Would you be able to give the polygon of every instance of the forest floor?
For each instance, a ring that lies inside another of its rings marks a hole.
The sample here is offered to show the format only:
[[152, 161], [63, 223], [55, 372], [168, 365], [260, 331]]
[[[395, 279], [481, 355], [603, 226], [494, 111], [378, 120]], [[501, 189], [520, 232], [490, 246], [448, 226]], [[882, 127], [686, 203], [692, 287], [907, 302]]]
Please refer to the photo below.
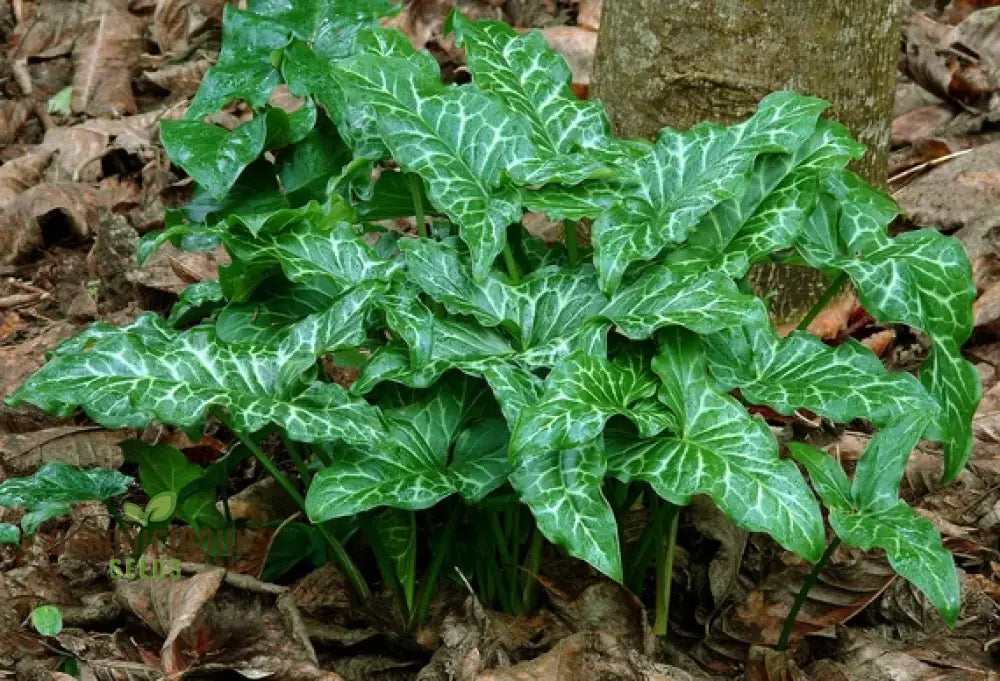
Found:
[[[791, 601], [810, 569], [806, 563], [733, 525], [708, 504], [695, 503], [681, 519], [669, 641], [651, 637], [643, 601], [554, 551], [546, 554], [539, 577], [546, 603], [533, 615], [517, 617], [485, 611], [456, 579], [435, 602], [431, 621], [410, 638], [392, 631], [376, 606], [353, 605], [338, 572], [329, 565], [271, 584], [260, 579], [273, 536], [262, 536], [257, 558], [224, 572], [189, 559], [182, 580], [111, 581], [106, 559], [54, 549], [53, 535], [100, 529], [100, 509], [80, 506], [72, 517], [44, 522], [28, 548], [0, 547], [0, 679], [157, 679], [170, 669], [220, 678], [507, 681], [606, 680], [665, 681], [745, 678], [752, 681], [861, 681], [1000, 680], [1000, 440], [1000, 7], [992, 0], [923, 1], [904, 23], [888, 187], [904, 211], [898, 230], [929, 227], [957, 235], [974, 262], [976, 331], [965, 350], [980, 370], [985, 396], [974, 422], [976, 445], [968, 466], [951, 485], [940, 486], [940, 459], [930, 451], [916, 450], [904, 475], [902, 495], [936, 525], [960, 567], [965, 602], [956, 628], [949, 630], [918, 592], [893, 574], [883, 556], [839, 548], [798, 617], [788, 654], [773, 649]], [[159, 142], [158, 121], [180, 117], [219, 50], [222, 0], [0, 0], [0, 350], [0, 400], [45, 362], [45, 352], [96, 320], [125, 324], [145, 309], [165, 313], [187, 285], [215, 277], [224, 252], [186, 253], [166, 246], [140, 267], [134, 258], [138, 236], [163, 227], [164, 211], [189, 199], [192, 185], [168, 160]], [[446, 74], [460, 74], [464, 56], [441, 32], [445, 15], [454, 4], [474, 18], [502, 18], [521, 28], [539, 28], [572, 65], [576, 93], [586, 96], [600, 18], [600, 0], [411, 0], [392, 22], [438, 58]], [[229, 446], [209, 436], [196, 443], [175, 432], [105, 431], [81, 416], [61, 420], [31, 408], [0, 407], [0, 480], [31, 474], [48, 461], [127, 468], [116, 442], [139, 434], [176, 445], [192, 460], [212, 461]], [[809, 329], [832, 344], [854, 336], [896, 367], [914, 366], [927, 352], [927, 343], [907, 329], [875, 325], [853, 297], [830, 306]], [[286, 512], [258, 483], [259, 471], [248, 465], [235, 474], [247, 489], [233, 500], [238, 517], [273, 520]], [[65, 627], [54, 639], [35, 635], [27, 615], [42, 602], [60, 605]], [[848, 464], [857, 460], [871, 434], [848, 429], [830, 433], [828, 448]], [[23, 511], [0, 508], [0, 522], [18, 522]]]

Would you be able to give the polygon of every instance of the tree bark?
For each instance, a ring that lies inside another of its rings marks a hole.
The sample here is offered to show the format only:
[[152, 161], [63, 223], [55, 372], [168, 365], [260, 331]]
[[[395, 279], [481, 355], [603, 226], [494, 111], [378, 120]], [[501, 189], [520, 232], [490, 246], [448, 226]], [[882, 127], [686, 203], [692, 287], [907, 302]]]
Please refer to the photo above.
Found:
[[[869, 151], [853, 168], [876, 186], [885, 186], [899, 37], [899, 0], [605, 0], [591, 93], [605, 102], [617, 135], [654, 137], [664, 125], [683, 130], [704, 119], [729, 124], [750, 117], [760, 100], [775, 90], [787, 89], [820, 97], [833, 103], [829, 115], [844, 123]], [[825, 277], [809, 269], [767, 265], [751, 273], [757, 292], [779, 291], [771, 312], [780, 323], [802, 317], [826, 288]]]

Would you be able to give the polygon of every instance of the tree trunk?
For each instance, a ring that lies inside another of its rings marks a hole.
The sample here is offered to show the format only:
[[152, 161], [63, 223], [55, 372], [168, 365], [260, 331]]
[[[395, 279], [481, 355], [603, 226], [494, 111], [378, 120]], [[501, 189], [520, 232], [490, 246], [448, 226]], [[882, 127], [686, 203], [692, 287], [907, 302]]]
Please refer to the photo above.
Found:
[[[729, 124], [750, 117], [760, 100], [772, 91], [786, 89], [817, 96], [833, 103], [829, 114], [846, 125], [870, 152], [853, 168], [876, 186], [885, 186], [898, 47], [899, 0], [605, 0], [591, 93], [605, 102], [618, 135], [653, 137], [665, 125], [683, 130], [704, 119]], [[757, 268], [751, 275], [758, 292], [779, 291], [772, 309], [779, 323], [801, 318], [826, 287], [826, 278], [810, 269], [768, 266]]]

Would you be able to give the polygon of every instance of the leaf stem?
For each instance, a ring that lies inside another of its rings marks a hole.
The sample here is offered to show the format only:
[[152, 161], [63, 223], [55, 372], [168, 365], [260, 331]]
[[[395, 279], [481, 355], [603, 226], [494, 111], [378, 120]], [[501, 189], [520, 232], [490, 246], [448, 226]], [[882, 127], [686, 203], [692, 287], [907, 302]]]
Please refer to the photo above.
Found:
[[509, 243], [505, 243], [503, 249], [503, 255], [508, 273], [515, 284], [520, 282], [521, 278], [521, 274], [518, 266], [515, 260]]
[[666, 529], [666, 537], [657, 542], [656, 597], [656, 614], [652, 632], [659, 636], [666, 636], [668, 632], [669, 612], [676, 538], [680, 511], [680, 507], [672, 503], [664, 501], [662, 506], [656, 511], [660, 530]]
[[367, 514], [362, 514], [360, 521], [361, 527], [367, 538], [370, 546], [375, 557], [377, 566], [382, 577], [383, 582], [386, 587], [391, 588], [399, 603], [404, 622], [409, 620], [412, 605], [408, 600], [403, 586], [397, 578], [393, 562], [371, 517]]
[[[301, 494], [268, 456], [247, 436], [236, 428], [230, 417], [221, 410], [215, 410], [215, 415], [253, 454], [268, 472], [305, 513], [305, 500]], [[361, 573], [339, 541], [321, 524], [314, 524], [317, 530], [330, 547], [340, 568], [344, 573], [356, 596], [363, 600], [371, 597], [371, 592]]]
[[312, 478], [307, 466], [305, 464], [300, 451], [296, 443], [291, 440], [283, 430], [281, 432], [281, 438], [289, 455], [293, 462], [304, 484], [307, 489], [311, 484]]
[[530, 612], [535, 606], [537, 582], [537, 576], [540, 569], [543, 545], [543, 537], [540, 531], [536, 526], [533, 532], [524, 568], [524, 585], [522, 607], [525, 613]]
[[409, 629], [412, 630], [426, 619], [434, 590], [439, 579], [442, 566], [452, 544], [460, 516], [463, 508], [461, 504], [456, 503], [452, 510], [444, 530], [437, 544], [416, 604], [411, 616]]
[[833, 280], [820, 298], [816, 302], [797, 326], [797, 330], [804, 331], [833, 298], [835, 297], [841, 288], [848, 279], [848, 275], [844, 272], [840, 272]]
[[840, 537], [834, 537], [819, 560], [813, 567], [798, 593], [784, 622], [777, 644], [777, 651], [783, 651], [787, 650], [791, 633], [794, 627], [797, 616], [808, 597], [809, 593], [817, 581], [820, 573], [829, 561], [832, 555], [841, 543]]
[[577, 238], [576, 225], [573, 221], [568, 219], [564, 221], [565, 237], [570, 266], [574, 266], [578, 263], [579, 257]]
[[420, 176], [415, 174], [410, 174], [407, 179], [407, 183], [409, 188], [414, 205], [416, 225], [418, 233], [421, 238], [427, 238], [428, 234], [426, 225], [422, 199], [421, 196]]

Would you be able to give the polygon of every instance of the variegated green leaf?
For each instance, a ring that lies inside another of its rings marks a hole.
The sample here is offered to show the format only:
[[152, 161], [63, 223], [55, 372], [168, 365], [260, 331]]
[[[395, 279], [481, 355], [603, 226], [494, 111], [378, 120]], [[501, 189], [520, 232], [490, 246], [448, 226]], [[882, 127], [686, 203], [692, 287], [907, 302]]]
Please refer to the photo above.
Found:
[[269, 280], [257, 288], [252, 297], [248, 301], [230, 303], [220, 310], [214, 326], [217, 334], [222, 342], [264, 345], [274, 342], [287, 332], [288, 327], [319, 311], [329, 308], [343, 292], [342, 287], [325, 279], [317, 279], [305, 284], [293, 284], [283, 280], [279, 282]]
[[519, 192], [501, 183], [503, 170], [522, 160], [534, 156], [527, 131], [495, 102], [480, 91], [469, 87], [442, 88], [407, 60], [361, 55], [337, 64], [334, 74], [353, 102], [363, 102], [376, 116], [378, 131], [396, 161], [405, 171], [418, 173], [427, 183], [427, 193], [432, 203], [460, 227], [460, 234], [471, 249], [473, 275], [481, 281], [504, 246], [506, 226], [521, 219]]
[[831, 455], [804, 444], [796, 442], [786, 444], [793, 458], [804, 466], [809, 473], [813, 485], [823, 502], [828, 508], [849, 511], [853, 508], [853, 501], [851, 491], [851, 483], [841, 465]]
[[775, 438], [766, 424], [760, 419], [749, 416], [739, 403], [719, 390], [707, 374], [704, 353], [697, 338], [682, 330], [671, 330], [661, 335], [661, 351], [652, 365], [662, 382], [660, 397], [677, 417], [677, 425], [669, 433], [646, 439], [609, 441], [609, 473], [625, 482], [635, 479], [650, 483], [660, 496], [675, 504], [686, 505], [695, 494], [707, 494], [736, 523], [749, 530], [766, 532], [785, 547], [812, 561], [818, 560], [824, 549], [824, 529], [819, 507], [794, 464], [780, 459]]
[[386, 283], [379, 281], [365, 283], [349, 290], [322, 311], [312, 314], [289, 328], [278, 348], [278, 355], [283, 358], [276, 387], [280, 394], [285, 395], [296, 386], [303, 373], [322, 355], [359, 346], [366, 340], [365, 317], [376, 296], [386, 288]]
[[193, 120], [161, 121], [161, 140], [170, 158], [216, 198], [221, 198], [228, 192], [244, 169], [262, 153], [266, 137], [266, 120], [264, 116], [258, 116], [230, 132], [218, 126]]
[[622, 358], [613, 362], [576, 351], [557, 364], [546, 379], [543, 392], [538, 402], [523, 410], [512, 435], [511, 452], [515, 458], [527, 451], [542, 451], [574, 448], [587, 444], [599, 437], [608, 419], [617, 414], [633, 420], [645, 437], [653, 436], [674, 423], [674, 419], [651, 398], [657, 391], [657, 380], [648, 370], [648, 362], [640, 356]]
[[571, 186], [552, 184], [532, 189], [526, 189], [521, 191], [521, 201], [528, 211], [544, 213], [550, 218], [556, 220], [578, 220], [598, 217], [633, 191], [616, 182], [601, 180], [594, 180]]
[[152, 331], [135, 332], [129, 326], [96, 342], [87, 352], [62, 356], [47, 364], [8, 399], [12, 406], [29, 402], [52, 412], [67, 415], [79, 405], [97, 422], [109, 428], [143, 428], [155, 419], [201, 435], [206, 413], [213, 408], [228, 409], [235, 425], [243, 432], [254, 432], [271, 423], [281, 424], [292, 438], [306, 442], [338, 439], [358, 443], [384, 442], [385, 434], [378, 410], [362, 401], [350, 398], [342, 388], [332, 383], [314, 383], [294, 396], [280, 397], [276, 380], [287, 357], [267, 347], [242, 348], [222, 345], [212, 331], [203, 327], [177, 334], [158, 321], [146, 317], [138, 328], [151, 327]]
[[782, 414], [791, 414], [797, 409], [807, 409], [837, 422], [866, 417], [881, 427], [895, 421], [903, 413], [921, 414], [930, 422], [938, 408], [928, 393], [913, 376], [900, 372], [889, 372], [875, 355], [859, 343], [850, 340], [835, 348], [826, 345], [816, 337], [804, 332], [794, 332], [782, 339], [773, 328], [762, 305], [758, 304], [748, 313], [743, 327], [725, 330], [705, 337], [708, 365], [714, 376], [727, 391], [738, 387], [745, 400], [753, 404], [766, 404]]
[[789, 444], [790, 451], [809, 471], [813, 484], [830, 510], [830, 523], [837, 535], [846, 543], [864, 550], [883, 549], [895, 570], [925, 593], [949, 624], [954, 625], [960, 604], [960, 589], [953, 559], [931, 522], [917, 513], [897, 497], [899, 478], [921, 428], [912, 417], [898, 425], [881, 430], [871, 441], [862, 456], [852, 486], [841, 466], [832, 456], [799, 443]]
[[809, 138], [825, 105], [822, 101], [785, 92], [771, 95], [761, 103], [756, 114], [745, 123], [726, 128], [711, 124], [701, 124], [683, 133], [666, 128], [662, 132], [652, 152], [636, 164], [635, 174], [641, 179], [636, 189], [598, 218], [594, 225], [595, 261], [604, 291], [616, 290], [629, 263], [653, 259], [669, 244], [682, 242], [705, 215], [725, 200], [739, 197], [746, 188], [748, 175], [756, 158], [765, 153], [792, 153]]
[[911, 231], [890, 239], [886, 228], [898, 211], [893, 200], [866, 185], [855, 175], [846, 171], [826, 176], [823, 196], [798, 243], [799, 252], [814, 266], [840, 269], [849, 275], [865, 308], [883, 322], [904, 323], [927, 332], [936, 343], [919, 377], [940, 405], [940, 412], [925, 436], [945, 444], [945, 479], [952, 479], [964, 465], [972, 446], [971, 418], [981, 397], [981, 388], [976, 370], [960, 356], [960, 347], [969, 336], [973, 327], [972, 304], [975, 296], [969, 260], [961, 243], [932, 230]]
[[602, 160], [613, 156], [609, 121], [601, 103], [580, 101], [571, 90], [571, 72], [563, 57], [551, 51], [542, 33], [534, 31], [520, 34], [503, 21], [470, 21], [454, 10], [449, 17], [445, 28], [454, 32], [457, 44], [466, 49], [468, 65], [476, 85], [495, 97], [527, 122], [537, 155], [518, 164], [514, 174], [517, 181], [528, 186], [556, 183], [571, 185], [596, 177], [610, 178], [613, 172]]
[[961, 592], [952, 554], [942, 545], [940, 537], [933, 524], [902, 501], [897, 501], [894, 505], [884, 508], [847, 512], [831, 509], [830, 522], [834, 530], [846, 543], [864, 550], [880, 548], [885, 550], [887, 558], [895, 571], [919, 588], [930, 600], [949, 624], [955, 626], [961, 601]]
[[927, 425], [923, 414], [902, 414], [898, 421], [883, 428], [871, 439], [857, 465], [851, 491], [851, 495], [856, 505], [862, 510], [873, 508], [888, 508], [894, 506], [898, 499], [900, 482], [910, 455]]
[[383, 300], [383, 308], [389, 328], [403, 339], [405, 345], [393, 344], [379, 348], [362, 368], [360, 376], [352, 386], [352, 391], [362, 395], [379, 382], [389, 380], [396, 381], [412, 387], [428, 387], [448, 369], [457, 369], [472, 375], [480, 375], [485, 368], [506, 358], [512, 358], [518, 353], [508, 339], [498, 332], [461, 319], [437, 316], [418, 300], [385, 296]]
[[167, 320], [168, 325], [179, 327], [201, 321], [224, 303], [221, 287], [217, 281], [207, 280], [190, 285], [182, 291]]
[[727, 328], [740, 326], [757, 303], [754, 297], [740, 293], [731, 278], [722, 272], [707, 269], [696, 261], [651, 265], [636, 280], [616, 293], [601, 314], [612, 321], [621, 332], [633, 339], [646, 339], [657, 329], [671, 325], [682, 326], [698, 333], [710, 333]]
[[588, 265], [572, 270], [551, 267], [536, 271], [516, 285], [494, 272], [478, 283], [458, 251], [445, 243], [426, 240], [405, 239], [398, 244], [406, 257], [408, 277], [427, 294], [444, 305], [450, 313], [470, 315], [486, 327], [498, 326], [514, 334], [522, 352], [521, 361], [530, 365], [553, 364], [557, 358], [577, 347], [591, 348], [600, 346], [607, 329], [597, 315], [607, 302], [599, 289], [593, 269]]
[[604, 574], [618, 581], [622, 580], [622, 567], [616, 519], [602, 491], [607, 463], [603, 448], [599, 441], [564, 450], [536, 448], [517, 457], [510, 478], [512, 486], [517, 490], [522, 501], [529, 506], [535, 518], [538, 528], [549, 541], [565, 548], [573, 555], [585, 561]]
[[289, 43], [290, 37], [287, 28], [269, 18], [231, 6], [225, 6], [223, 25], [223, 41], [218, 61], [204, 77], [196, 95], [186, 113], [187, 120], [198, 120], [207, 115], [218, 111], [229, 102], [239, 99], [246, 101], [251, 107], [260, 107], [267, 103], [274, 89], [280, 82], [280, 76], [272, 61], [272, 54]]
[[[425, 398], [401, 407], [383, 409], [384, 417], [397, 449], [378, 447], [347, 447], [337, 452], [333, 464], [317, 474], [307, 496], [307, 511], [315, 522], [358, 513], [380, 506], [413, 510], [427, 508], [453, 493], [471, 493], [470, 501], [477, 501], [504, 482], [507, 472], [506, 430], [501, 420], [492, 419], [504, 432], [504, 437], [482, 439], [474, 433], [471, 440], [489, 446], [473, 450], [463, 443], [460, 453], [449, 460], [449, 453], [472, 416], [482, 412], [482, 401], [490, 395], [481, 382], [462, 377], [440, 383]], [[474, 477], [477, 484], [468, 484]]]
[[132, 482], [131, 478], [119, 472], [100, 468], [80, 469], [61, 462], [50, 462], [45, 464], [31, 476], [7, 479], [0, 484], [0, 507], [21, 507], [34, 508], [45, 503], [71, 504], [92, 501], [102, 501], [124, 494]]

